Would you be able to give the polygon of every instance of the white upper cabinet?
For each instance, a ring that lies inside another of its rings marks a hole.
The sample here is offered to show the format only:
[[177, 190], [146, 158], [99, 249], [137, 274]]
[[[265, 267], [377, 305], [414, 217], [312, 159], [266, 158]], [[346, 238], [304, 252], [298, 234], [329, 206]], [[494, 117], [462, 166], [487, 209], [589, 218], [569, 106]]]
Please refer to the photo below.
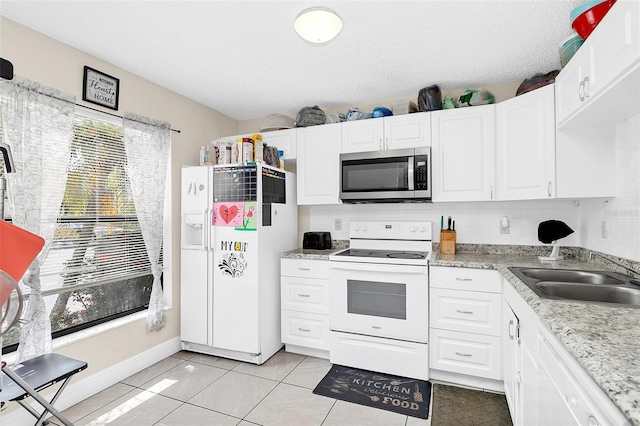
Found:
[[385, 149], [399, 149], [431, 146], [431, 114], [428, 112], [416, 113], [384, 117], [384, 127]]
[[321, 204], [339, 204], [339, 158], [341, 142], [341, 123], [320, 125], [297, 129], [297, 201], [298, 205]]
[[275, 146], [279, 150], [283, 151], [283, 160], [295, 160], [297, 153], [296, 147], [297, 135], [297, 128], [293, 128], [289, 129], [261, 133], [264, 143], [269, 146]]
[[353, 121], [342, 123], [342, 152], [344, 153], [399, 149], [421, 147], [430, 145], [430, 113], [415, 113], [387, 117]]
[[432, 135], [432, 171], [433, 189], [432, 198], [433, 202], [442, 201], [482, 201], [495, 199], [495, 104], [447, 110], [435, 111], [431, 113]]
[[541, 199], [555, 197], [555, 138], [554, 85], [549, 85], [505, 101], [496, 105], [497, 157], [496, 179], [498, 186], [498, 200]]
[[345, 122], [340, 124], [342, 133], [342, 147], [341, 152], [346, 153], [384, 150], [384, 123], [383, 119], [377, 118], [372, 119], [358, 120]]
[[621, 0], [615, 4], [556, 78], [556, 92], [557, 123], [559, 128], [597, 127], [603, 124], [613, 125], [640, 111], [640, 99], [637, 95], [640, 85], [640, 1]]

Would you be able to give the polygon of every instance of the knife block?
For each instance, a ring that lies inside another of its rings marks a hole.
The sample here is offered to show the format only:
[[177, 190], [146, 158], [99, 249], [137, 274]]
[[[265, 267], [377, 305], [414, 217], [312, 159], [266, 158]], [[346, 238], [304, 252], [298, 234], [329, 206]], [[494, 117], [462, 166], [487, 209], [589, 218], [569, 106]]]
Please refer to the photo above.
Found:
[[451, 255], [456, 253], [456, 231], [445, 230], [441, 230], [440, 235], [440, 254], [446, 254]]

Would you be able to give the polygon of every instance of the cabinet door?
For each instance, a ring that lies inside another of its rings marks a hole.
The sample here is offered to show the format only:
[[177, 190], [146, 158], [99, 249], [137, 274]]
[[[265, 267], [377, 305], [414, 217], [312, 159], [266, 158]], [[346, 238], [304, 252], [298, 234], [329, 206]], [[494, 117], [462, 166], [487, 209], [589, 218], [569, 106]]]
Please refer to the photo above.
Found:
[[590, 57], [589, 66], [589, 71], [585, 85], [585, 97], [595, 96], [600, 90], [611, 82], [640, 58], [640, 1], [620, 1], [615, 4], [590, 36], [589, 53]]
[[520, 418], [518, 424], [525, 426], [535, 426], [539, 425], [537, 416], [538, 402], [537, 348], [536, 331], [534, 327], [532, 330], [533, 334], [529, 333], [529, 329], [521, 325], [520, 330], [521, 345], [520, 380], [520, 408], [519, 412]]
[[384, 123], [382, 119], [376, 118], [372, 119], [352, 121], [341, 123], [342, 137], [342, 153], [362, 152], [371, 151], [376, 151], [384, 149], [383, 143]]
[[549, 85], [511, 99], [496, 105], [497, 141], [497, 168], [498, 200], [542, 199], [555, 196], [555, 128], [554, 85]]
[[298, 205], [319, 204], [339, 204], [339, 158], [341, 139], [341, 123], [334, 123], [298, 129], [297, 140], [297, 201]]
[[296, 151], [297, 129], [293, 129], [289, 129], [277, 131], [261, 133], [264, 142], [269, 146], [275, 146], [278, 150], [282, 150], [284, 155], [283, 160], [296, 160]]
[[384, 141], [385, 149], [399, 149], [431, 146], [431, 121], [429, 112], [418, 113], [384, 117]]
[[519, 348], [516, 335], [518, 324], [518, 319], [513, 311], [506, 301], [503, 300], [502, 307], [502, 319], [503, 323], [502, 338], [503, 362], [503, 374], [505, 394], [513, 423], [518, 426], [517, 420], [520, 411], [518, 402], [519, 398], [518, 386], [516, 380], [516, 375], [518, 371], [519, 357]]
[[433, 201], [481, 201], [494, 199], [495, 171], [495, 104], [473, 107], [436, 111], [432, 112], [432, 157]]
[[566, 378], [560, 365], [561, 361], [557, 359], [543, 339], [539, 336], [538, 341], [538, 420], [540, 425], [554, 424], [566, 426], [578, 425], [568, 405], [568, 401], [565, 401], [565, 393]]
[[585, 71], [588, 60], [588, 53], [587, 49], [579, 49], [576, 53], [558, 75], [555, 80], [556, 94], [556, 118], [558, 123], [561, 123], [568, 117], [578, 110], [585, 99], [582, 84], [586, 73]]

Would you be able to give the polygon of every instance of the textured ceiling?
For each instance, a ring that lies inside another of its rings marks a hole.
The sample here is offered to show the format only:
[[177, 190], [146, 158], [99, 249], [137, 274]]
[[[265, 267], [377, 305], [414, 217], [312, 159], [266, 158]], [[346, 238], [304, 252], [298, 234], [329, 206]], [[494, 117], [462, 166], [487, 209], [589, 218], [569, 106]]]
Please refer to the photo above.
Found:
[[[569, 15], [571, 9], [585, 0], [365, 1], [72, 1], [23, 1], [1, 0], [0, 14], [239, 120], [263, 117], [273, 113], [290, 113], [315, 103], [325, 108], [416, 96], [421, 88], [433, 84], [448, 90], [518, 81], [537, 73], [560, 68], [558, 46], [571, 31]], [[293, 29], [293, 21], [301, 10], [320, 5], [334, 9], [343, 18], [344, 28], [339, 37], [324, 46], [314, 46], [300, 39]]]

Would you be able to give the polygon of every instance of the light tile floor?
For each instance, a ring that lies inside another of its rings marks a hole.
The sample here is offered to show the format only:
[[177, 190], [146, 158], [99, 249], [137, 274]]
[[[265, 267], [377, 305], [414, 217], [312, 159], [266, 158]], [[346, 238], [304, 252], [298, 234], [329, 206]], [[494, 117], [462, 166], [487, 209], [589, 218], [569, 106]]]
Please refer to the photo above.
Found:
[[[387, 411], [345, 402], [313, 394], [312, 390], [330, 369], [330, 361], [280, 351], [261, 366], [210, 356], [182, 351], [147, 368], [64, 411], [64, 415], [76, 425], [120, 425], [241, 426], [269, 425], [376, 426], [429, 426], [432, 422]], [[52, 417], [51, 423], [58, 424]]]

